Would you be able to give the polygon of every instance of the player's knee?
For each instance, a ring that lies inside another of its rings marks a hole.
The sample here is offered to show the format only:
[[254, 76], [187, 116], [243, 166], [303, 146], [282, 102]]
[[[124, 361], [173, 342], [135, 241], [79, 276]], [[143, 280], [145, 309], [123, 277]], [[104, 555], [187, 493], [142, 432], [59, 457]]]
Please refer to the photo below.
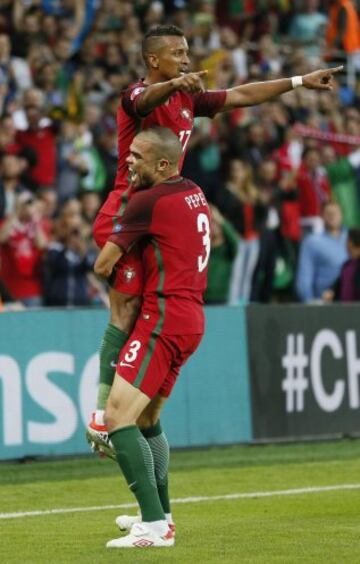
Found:
[[110, 402], [108, 402], [104, 414], [104, 421], [108, 431], [110, 432], [116, 429], [136, 424], [135, 418], [125, 410], [121, 410], [115, 406]]

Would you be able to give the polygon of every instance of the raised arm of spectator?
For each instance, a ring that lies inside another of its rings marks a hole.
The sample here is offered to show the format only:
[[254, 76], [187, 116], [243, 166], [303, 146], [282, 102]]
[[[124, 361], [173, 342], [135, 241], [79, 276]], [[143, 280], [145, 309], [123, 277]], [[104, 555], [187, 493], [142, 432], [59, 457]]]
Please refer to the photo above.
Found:
[[86, 0], [77, 0], [74, 3], [74, 20], [71, 26], [71, 34], [73, 38], [77, 37], [81, 31], [84, 23], [86, 10]]
[[300, 250], [296, 279], [296, 290], [299, 297], [302, 302], [311, 302], [314, 298], [314, 293], [313, 286], [315, 267], [315, 259], [311, 243], [311, 236], [303, 241]]
[[300, 77], [286, 78], [263, 82], [252, 83], [235, 87], [227, 90], [227, 94], [224, 106], [221, 111], [228, 111], [239, 107], [257, 105], [289, 91], [298, 86], [303, 86], [308, 89], [329, 90], [333, 90], [333, 78], [335, 74], [341, 71], [344, 67], [341, 66], [323, 70], [318, 70]]

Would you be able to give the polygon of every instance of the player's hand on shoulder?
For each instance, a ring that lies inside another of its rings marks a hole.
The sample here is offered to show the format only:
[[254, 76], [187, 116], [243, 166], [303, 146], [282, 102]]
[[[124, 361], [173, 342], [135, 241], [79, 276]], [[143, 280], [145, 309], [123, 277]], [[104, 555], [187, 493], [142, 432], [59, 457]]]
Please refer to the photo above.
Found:
[[307, 74], [303, 76], [303, 86], [309, 89], [332, 90], [334, 86], [334, 75], [335, 75], [343, 70], [343, 65], [340, 66], [322, 70], [318, 70]]
[[208, 71], [204, 70], [204, 71], [193, 72], [181, 75], [181, 76], [173, 80], [173, 85], [177, 91], [183, 91], [195, 94], [196, 93], [200, 93], [205, 91], [205, 87], [201, 79], [206, 76]]

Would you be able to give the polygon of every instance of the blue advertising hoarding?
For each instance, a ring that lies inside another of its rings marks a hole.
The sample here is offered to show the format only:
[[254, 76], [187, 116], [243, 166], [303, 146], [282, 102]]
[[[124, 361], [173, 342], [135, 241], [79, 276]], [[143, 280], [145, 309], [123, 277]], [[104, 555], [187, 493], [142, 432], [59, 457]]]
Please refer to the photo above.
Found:
[[[87, 453], [89, 449], [84, 437], [85, 426], [94, 407], [98, 377], [98, 347], [108, 320], [108, 312], [104, 310], [46, 310], [0, 313], [0, 459], [10, 459], [28, 456], [46, 456]], [[251, 421], [247, 362], [244, 308], [215, 307], [206, 309], [207, 325], [206, 334], [199, 349], [183, 369], [172, 396], [165, 408], [162, 420], [172, 447], [180, 447], [247, 442], [251, 440]]]

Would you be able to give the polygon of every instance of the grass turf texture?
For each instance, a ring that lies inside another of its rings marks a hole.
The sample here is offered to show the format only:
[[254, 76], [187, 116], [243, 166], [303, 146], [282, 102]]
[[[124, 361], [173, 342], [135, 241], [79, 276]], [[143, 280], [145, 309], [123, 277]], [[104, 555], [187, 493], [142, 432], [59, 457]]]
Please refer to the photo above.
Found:
[[[249, 499], [210, 501], [172, 506], [177, 525], [176, 547], [168, 549], [105, 549], [105, 541], [121, 535], [114, 524], [115, 516], [134, 510], [104, 510], [93, 512], [60, 514], [0, 520], [0, 561], [6, 564], [22, 562], [26, 564], [59, 563], [103, 563], [122, 562], [138, 564], [162, 561], [166, 564], [259, 563], [329, 563], [340, 564], [360, 562], [360, 490], [345, 490], [306, 494]], [[170, 476], [172, 497], [210, 496], [244, 492], [255, 492], [319, 486], [360, 483], [360, 440], [337, 442], [270, 446], [216, 448], [173, 453]], [[14, 463], [0, 463], [0, 513], [127, 503], [133, 501], [113, 461], [87, 457], [46, 462]]]

